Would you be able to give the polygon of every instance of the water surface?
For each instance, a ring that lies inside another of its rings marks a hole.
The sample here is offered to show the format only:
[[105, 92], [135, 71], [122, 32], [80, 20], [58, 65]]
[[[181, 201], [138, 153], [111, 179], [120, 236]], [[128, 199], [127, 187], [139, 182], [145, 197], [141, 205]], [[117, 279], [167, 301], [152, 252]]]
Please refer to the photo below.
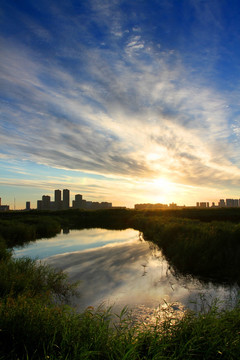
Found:
[[209, 304], [216, 296], [221, 300], [236, 297], [237, 287], [219, 286], [209, 283], [203, 283], [191, 277], [176, 276], [172, 273], [168, 263], [164, 258], [160, 250], [153, 243], [144, 241], [138, 231], [130, 229], [119, 231], [100, 229], [71, 230], [68, 234], [62, 233], [51, 239], [42, 239], [30, 244], [22, 249], [15, 249], [15, 257], [26, 256], [39, 259], [67, 272], [71, 281], [80, 281], [79, 287], [80, 297], [75, 305], [78, 310], [82, 310], [88, 306], [96, 307], [103, 303], [107, 306], [115, 304], [115, 309], [120, 309], [126, 305], [134, 310], [147, 316], [166, 303], [172, 303], [173, 310], [181, 310], [182, 306], [197, 309], [202, 305], [199, 296], [204, 297]]

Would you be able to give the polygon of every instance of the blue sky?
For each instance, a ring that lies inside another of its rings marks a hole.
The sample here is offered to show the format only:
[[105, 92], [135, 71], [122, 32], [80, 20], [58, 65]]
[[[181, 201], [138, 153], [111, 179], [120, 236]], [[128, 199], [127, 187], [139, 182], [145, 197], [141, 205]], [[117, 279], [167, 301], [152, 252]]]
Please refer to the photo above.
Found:
[[27, 200], [32, 201], [32, 207], [43, 194], [53, 195], [53, 189], [70, 188], [72, 196], [80, 192], [86, 200], [109, 201], [116, 205], [132, 206], [141, 202], [159, 202], [192, 205], [197, 201], [215, 201], [227, 197], [240, 198], [240, 154], [239, 150], [240, 122], [239, 92], [240, 88], [240, 6], [238, 1], [221, 1], [187, 0], [183, 1], [153, 0], [128, 1], [120, 0], [61, 1], [3, 0], [0, 7], [0, 109], [0, 195], [2, 202], [12, 205], [15, 196], [17, 208], [23, 208]]

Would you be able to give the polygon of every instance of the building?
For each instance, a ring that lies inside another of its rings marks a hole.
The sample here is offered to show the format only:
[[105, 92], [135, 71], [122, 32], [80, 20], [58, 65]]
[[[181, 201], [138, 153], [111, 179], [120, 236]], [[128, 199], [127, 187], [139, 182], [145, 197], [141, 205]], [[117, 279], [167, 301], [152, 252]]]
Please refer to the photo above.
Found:
[[[63, 192], [63, 197], [61, 200], [61, 190], [58, 189], [54, 191], [54, 200], [52, 203], [50, 196], [46, 195], [42, 195], [42, 200], [38, 200], [37, 203], [37, 209], [40, 210], [59, 210], [63, 209], [65, 210], [70, 209], [70, 192], [68, 189], [64, 189]], [[87, 209], [91, 210], [104, 209], [108, 209], [112, 208], [112, 203], [104, 202], [100, 202], [102, 203], [97, 202], [87, 201], [83, 199], [81, 194], [76, 194], [75, 196], [75, 200], [72, 201], [72, 208], [75, 209]]]
[[47, 195], [43, 195], [42, 198], [42, 210], [50, 210], [51, 208], [51, 203], [50, 205], [51, 201], [51, 197]]
[[235, 207], [239, 207], [239, 200], [237, 199], [233, 199], [233, 206]]
[[239, 200], [237, 199], [226, 199], [226, 207], [239, 207]]
[[37, 200], [37, 210], [43, 210], [42, 207], [42, 200]]
[[75, 200], [73, 200], [72, 205], [73, 208], [76, 209], [83, 209], [92, 210], [103, 209], [107, 209], [112, 208], [112, 203], [104, 202], [100, 202], [102, 203], [97, 202], [87, 201], [82, 198], [82, 195], [78, 194], [76, 195], [75, 196]]
[[60, 210], [62, 207], [61, 194], [61, 190], [57, 189], [59, 190], [55, 190], [54, 202], [54, 206], [53, 206], [55, 210]]
[[1, 202], [1, 197], [0, 200], [0, 211], [9, 211], [9, 205], [2, 205]]
[[75, 200], [72, 201], [72, 208], [75, 209], [79, 209], [83, 208], [84, 203], [83, 202], [82, 195], [78, 194], [75, 195]]
[[168, 207], [168, 205], [166, 204], [156, 203], [158, 204], [145, 203], [143, 204], [135, 204], [134, 206], [136, 210], [152, 210], [167, 209]]
[[30, 201], [27, 201], [26, 204], [26, 209], [27, 211], [31, 210], [31, 208]]
[[64, 206], [62, 206], [64, 210], [67, 209], [69, 209], [70, 203], [70, 191], [68, 189], [64, 189], [63, 192], [63, 200], [62, 205]]
[[224, 199], [220, 199], [220, 200], [218, 204], [219, 207], [225, 207], [226, 205]]

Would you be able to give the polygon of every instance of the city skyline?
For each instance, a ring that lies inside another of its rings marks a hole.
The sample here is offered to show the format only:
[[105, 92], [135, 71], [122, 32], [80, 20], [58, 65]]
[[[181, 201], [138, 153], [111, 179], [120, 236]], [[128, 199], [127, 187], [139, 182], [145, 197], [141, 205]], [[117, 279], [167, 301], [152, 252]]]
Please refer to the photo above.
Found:
[[62, 187], [93, 201], [111, 202], [118, 206], [134, 207], [138, 203], [176, 203], [188, 206], [196, 204], [202, 198], [217, 203], [221, 197], [237, 199], [240, 192], [240, 112], [239, 93], [240, 89], [239, 48], [240, 25], [239, 21], [240, 5], [237, 0], [227, 1], [188, 0], [181, 2], [174, 0], [148, 0], [139, 1], [113, 0], [66, 1], [2, 0], [0, 7], [0, 44], [1, 48], [0, 67], [0, 190], [4, 204], [9, 204], [11, 208], [23, 209], [27, 200], [35, 204], [42, 194]]
[[0, 196], [0, 211], [17, 210], [31, 210], [35, 209], [40, 210], [64, 210], [73, 209], [94, 210], [105, 209], [128, 208], [134, 208], [139, 210], [148, 209], [178, 209], [187, 207], [192, 208], [225, 208], [240, 207], [240, 196], [236, 199], [230, 198], [220, 199], [216, 202], [212, 202], [200, 200], [195, 203], [197, 204], [188, 205], [182, 204], [178, 204], [174, 202], [170, 203], [136, 203], [133, 207], [121, 206], [113, 206], [112, 202], [101, 201], [100, 203], [99, 201], [84, 200], [82, 194], [74, 194], [74, 199], [69, 189], [54, 189], [54, 199], [53, 201], [51, 195], [42, 195], [41, 200], [37, 200], [36, 206], [32, 204], [30, 200], [25, 201], [25, 207], [20, 209], [15, 206], [16, 199], [14, 199], [14, 207], [11, 208], [11, 206], [7, 204], [2, 205], [2, 199]]
[[[88, 201], [83, 198], [81, 194], [75, 194], [75, 199], [71, 201], [70, 193], [70, 189], [63, 189], [63, 191], [57, 188], [54, 192], [54, 200], [52, 201], [50, 195], [42, 195], [42, 199], [37, 201], [37, 210], [58, 210], [79, 209], [92, 210], [103, 209], [107, 209], [112, 208], [112, 203], [106, 202], [96, 202]], [[27, 204], [31, 203], [26, 201], [26, 211], [28, 206]]]

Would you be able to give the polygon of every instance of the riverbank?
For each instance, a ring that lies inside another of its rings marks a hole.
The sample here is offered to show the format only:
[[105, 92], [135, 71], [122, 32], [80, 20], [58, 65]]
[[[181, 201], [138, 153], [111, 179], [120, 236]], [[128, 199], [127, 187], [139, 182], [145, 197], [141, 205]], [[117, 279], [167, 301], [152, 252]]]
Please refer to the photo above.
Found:
[[[206, 214], [202, 215], [204, 219], [186, 219], [178, 215], [174, 217], [168, 213], [125, 211], [73, 212], [57, 213], [10, 213], [0, 218], [1, 247], [0, 252], [0, 359], [125, 359], [236, 359], [240, 357], [240, 308], [239, 303], [232, 309], [223, 309], [214, 303], [206, 310], [197, 314], [188, 310], [181, 319], [173, 319], [167, 316], [156, 320], [156, 324], [145, 326], [135, 323], [132, 317], [124, 309], [121, 315], [114, 315], [110, 309], [98, 309], [88, 308], [85, 312], [78, 314], [66, 304], [68, 299], [74, 293], [76, 286], [70, 284], [64, 274], [49, 267], [38, 265], [33, 261], [28, 259], [14, 260], [6, 247], [33, 240], [38, 237], [47, 236], [58, 232], [61, 227], [76, 228], [92, 227], [121, 228], [131, 227], [142, 231], [145, 238], [159, 244], [170, 261], [174, 270], [188, 273], [197, 258], [202, 259], [206, 256], [211, 256], [219, 250], [219, 254], [229, 248], [230, 264], [238, 259], [239, 227], [237, 222], [216, 221], [216, 214], [211, 214], [213, 222], [206, 222]], [[216, 281], [235, 281], [231, 276], [231, 265], [228, 274], [228, 279], [220, 277]], [[181, 256], [186, 259], [187, 266], [181, 269]], [[221, 265], [221, 261], [212, 260], [216, 269]], [[193, 256], [195, 261], [189, 261]]]

